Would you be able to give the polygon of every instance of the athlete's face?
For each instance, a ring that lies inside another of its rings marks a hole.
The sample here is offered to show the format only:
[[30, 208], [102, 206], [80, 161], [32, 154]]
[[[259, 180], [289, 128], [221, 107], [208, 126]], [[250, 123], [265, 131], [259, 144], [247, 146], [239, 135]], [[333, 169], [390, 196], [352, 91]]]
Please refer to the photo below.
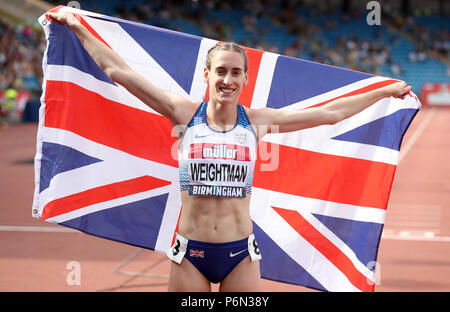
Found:
[[248, 76], [245, 70], [244, 56], [236, 51], [228, 51], [220, 50], [212, 57], [210, 69], [205, 68], [204, 72], [204, 76], [209, 85], [209, 91], [210, 101], [216, 101], [222, 104], [237, 104], [241, 92], [244, 85], [247, 85], [248, 81]]

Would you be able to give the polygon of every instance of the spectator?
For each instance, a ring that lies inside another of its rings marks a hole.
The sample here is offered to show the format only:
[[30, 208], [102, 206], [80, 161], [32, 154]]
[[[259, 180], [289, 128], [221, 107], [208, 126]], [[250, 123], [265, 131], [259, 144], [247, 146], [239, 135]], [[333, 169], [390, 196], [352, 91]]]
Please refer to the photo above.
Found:
[[398, 76], [402, 74], [403, 73], [403, 69], [402, 68], [399, 64], [395, 63], [392, 63], [390, 67], [390, 69], [393, 75]]
[[[342, 35], [342, 29], [350, 26], [349, 31], [357, 31], [351, 28], [352, 23], [365, 19], [365, 15], [351, 9], [347, 12], [341, 12], [336, 4], [322, 2], [291, 0], [252, 0], [248, 1], [224, 0], [210, 0], [202, 1], [182, 0], [170, 1], [156, 0], [150, 2], [140, 3], [120, 1], [114, 13], [117, 17], [167, 28], [172, 28], [172, 21], [183, 19], [197, 26], [201, 35], [208, 38], [224, 41], [233, 41], [235, 32], [240, 28], [244, 29], [247, 36], [238, 40], [240, 44], [294, 57], [299, 57], [336, 66], [350, 68], [376, 74], [383, 68], [394, 76], [403, 74], [405, 69], [393, 61], [389, 46], [394, 47], [400, 43], [401, 34], [389, 37], [385, 24], [390, 24], [408, 34], [415, 43], [415, 48], [407, 57], [412, 62], [425, 62], [430, 56], [444, 62], [449, 62], [450, 44], [450, 34], [447, 19], [443, 18], [444, 23], [434, 28], [421, 19], [423, 13], [404, 17], [392, 7], [383, 6], [383, 27], [372, 28], [375, 35], [368, 34], [364, 37], [346, 34]], [[11, 24], [0, 20], [0, 91], [13, 86], [16, 90], [34, 88], [42, 86], [42, 57], [47, 43], [42, 33], [25, 24]], [[211, 9], [232, 14], [233, 11], [240, 11], [236, 20], [231, 22], [209, 19]], [[101, 13], [101, 9], [94, 5], [83, 9]], [[266, 35], [273, 34], [276, 29], [276, 40]], [[333, 39], [335, 33], [341, 34], [341, 38]], [[57, 5], [61, 2], [49, 0]], [[449, 68], [446, 75], [450, 75]]]
[[3, 128], [9, 127], [8, 126], [10, 122], [14, 122], [16, 118], [15, 117], [16, 100], [18, 95], [17, 91], [14, 89], [10, 88], [6, 90], [3, 99], [1, 100], [0, 107], [0, 119], [2, 127]]
[[427, 55], [424, 50], [423, 46], [419, 44], [415, 51], [410, 52], [409, 55], [409, 61], [412, 62], [425, 62], [427, 59]]
[[42, 60], [42, 56], [45, 49], [45, 40], [42, 33], [36, 32], [28, 25], [17, 25], [15, 26], [0, 19], [0, 89], [5, 90], [6, 88], [13, 87], [17, 89], [39, 88], [42, 82], [41, 64]]

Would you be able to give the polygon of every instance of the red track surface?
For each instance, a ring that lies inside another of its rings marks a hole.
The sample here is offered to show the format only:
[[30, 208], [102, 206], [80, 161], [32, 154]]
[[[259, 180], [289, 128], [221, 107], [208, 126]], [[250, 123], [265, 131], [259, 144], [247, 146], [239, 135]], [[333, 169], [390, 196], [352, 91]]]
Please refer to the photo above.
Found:
[[[166, 255], [94, 237], [42, 221], [31, 217], [31, 208], [34, 189], [34, 170], [32, 160], [35, 154], [37, 124], [25, 124], [0, 130], [0, 291], [167, 291], [167, 278], [154, 275], [168, 275], [170, 264]], [[381, 241], [377, 266], [378, 284], [375, 291], [450, 291], [450, 136], [450, 109], [421, 109], [405, 137], [402, 147], [401, 161], [397, 169], [388, 209], [383, 237]], [[263, 280], [263, 291], [311, 291], [303, 287]], [[67, 281], [73, 268], [67, 267], [72, 260], [80, 264], [80, 285], [69, 285]], [[49, 229], [61, 232], [44, 232]]]

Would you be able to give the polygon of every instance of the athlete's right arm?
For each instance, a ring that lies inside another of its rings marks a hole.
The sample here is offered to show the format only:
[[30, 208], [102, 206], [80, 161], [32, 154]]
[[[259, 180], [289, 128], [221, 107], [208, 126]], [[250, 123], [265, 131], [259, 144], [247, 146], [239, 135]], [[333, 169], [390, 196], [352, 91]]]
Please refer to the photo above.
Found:
[[181, 96], [156, 87], [143, 77], [132, 69], [117, 53], [105, 45], [93, 35], [76, 19], [72, 13], [63, 12], [57, 13], [48, 13], [49, 17], [55, 20], [60, 24], [65, 25], [73, 31], [89, 54], [101, 69], [109, 76], [111, 80], [121, 85], [147, 105], [159, 113], [169, 118], [174, 125], [183, 124], [187, 124], [195, 111], [196, 105], [187, 99]]

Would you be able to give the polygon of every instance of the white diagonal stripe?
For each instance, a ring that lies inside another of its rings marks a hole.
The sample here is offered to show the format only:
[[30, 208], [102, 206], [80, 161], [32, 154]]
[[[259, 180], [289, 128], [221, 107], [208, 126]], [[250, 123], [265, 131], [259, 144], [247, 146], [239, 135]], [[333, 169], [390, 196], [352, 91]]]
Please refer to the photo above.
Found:
[[264, 136], [263, 141], [285, 145], [315, 152], [324, 153], [332, 155], [350, 157], [386, 163], [396, 165], [398, 160], [398, 151], [389, 148], [367, 144], [337, 140], [331, 139], [340, 134], [345, 133], [379, 118], [385, 117], [394, 113], [401, 109], [407, 108], [418, 109], [420, 104], [414, 97], [409, 97], [405, 100], [387, 98], [380, 101], [358, 114], [347, 119], [335, 125], [324, 125], [299, 131], [284, 133], [268, 134]]
[[338, 203], [311, 198], [276, 192], [256, 187], [252, 187], [251, 211], [252, 215], [260, 215], [264, 213], [264, 210], [259, 206], [263, 204], [266, 206], [272, 205], [287, 209], [294, 210], [301, 212], [306, 212], [312, 214], [317, 214], [339, 218], [345, 218], [351, 220], [365, 222], [370, 222], [380, 224], [384, 224], [386, 213], [384, 209], [365, 207], [347, 204]]
[[[342, 212], [339, 211], [337, 205], [333, 208], [334, 203], [316, 200], [279, 193], [257, 188], [253, 188], [252, 193], [251, 211], [252, 219], [262, 228], [266, 222], [268, 227], [263, 229], [266, 232], [271, 231], [270, 227], [275, 227], [277, 232], [289, 231], [292, 239], [296, 236], [300, 237], [296, 231], [285, 230], [292, 227], [285, 225], [275, 226], [272, 222], [276, 219], [275, 215], [279, 215], [270, 207], [273, 206], [296, 211], [300, 214], [335, 246], [339, 246], [340, 251], [351, 261], [357, 270], [369, 280], [374, 281], [374, 272], [370, 270], [368, 266], [360, 261], [352, 250], [338, 237], [313, 216], [313, 213], [318, 213], [323, 215], [349, 219], [357, 221], [371, 222], [375, 219], [381, 218], [384, 220], [385, 211], [380, 209], [364, 208], [354, 206], [345, 211], [346, 205], [341, 205]], [[300, 240], [296, 241], [297, 247], [297, 254], [306, 254], [303, 252], [298, 253], [298, 249], [303, 248], [310, 243], [306, 241]], [[325, 259], [329, 266], [335, 266], [326, 259]], [[297, 262], [306, 269], [304, 262]], [[315, 267], [313, 263], [310, 263], [309, 268]], [[275, 238], [270, 235], [273, 240]]]
[[190, 93], [188, 97], [192, 102], [202, 101], [204, 97], [207, 88], [207, 84], [204, 80], [204, 69], [206, 65], [206, 58], [208, 50], [218, 42], [214, 40], [203, 38], [201, 41], [200, 47], [197, 59], [196, 64], [193, 80], [191, 87]]
[[51, 128], [44, 128], [46, 142], [61, 144], [66, 145], [88, 155], [101, 159], [102, 161], [90, 165], [67, 171], [58, 174], [53, 177], [48, 188], [41, 192], [39, 196], [40, 209], [53, 200], [81, 192], [93, 188], [105, 185], [135, 178], [147, 175], [153, 176], [156, 171], [158, 174], [158, 178], [168, 181], [177, 181], [178, 177], [178, 168], [169, 166], [130, 155], [124, 152], [93, 142], [71, 132], [59, 129]]
[[98, 203], [74, 210], [70, 212], [53, 217], [45, 220], [54, 223], [60, 223], [92, 213], [130, 203], [171, 192], [171, 186], [169, 185], [163, 187], [126, 196]]
[[[265, 218], [258, 218], [254, 219], [255, 223], [285, 252], [296, 262], [310, 274], [322, 285], [329, 291], [361, 291], [350, 283], [346, 276], [323, 255], [307, 241], [302, 237], [291, 227], [286, 225], [286, 221], [272, 209], [268, 209]], [[304, 255], [308, 255], [306, 258]]]
[[264, 52], [262, 56], [258, 73], [253, 94], [252, 102], [250, 108], [254, 109], [266, 107], [267, 102], [271, 87], [272, 80], [277, 60], [279, 55], [274, 53]]
[[341, 87], [328, 91], [312, 97], [286, 106], [282, 108], [286, 110], [295, 111], [309, 107], [344, 95], [349, 93], [360, 89], [372, 84], [391, 79], [379, 76], [375, 76], [357, 81]]
[[119, 85], [115, 86], [109, 83], [97, 79], [93, 76], [70, 66], [60, 65], [53, 65], [49, 64], [47, 67], [46, 80], [64, 81], [72, 83], [87, 90], [94, 92], [107, 99], [116, 102], [132, 107], [160, 115], [150, 108], [136, 97], [130, 93], [123, 87]]
[[[187, 97], [189, 96], [184, 90], [150, 55], [118, 24], [110, 21], [106, 21], [99, 19], [94, 19], [85, 17], [103, 39], [108, 39], [108, 35], [105, 34], [111, 31], [110, 27], [115, 27], [115, 35], [119, 34], [119, 38], [115, 50], [130, 67], [149, 81], [155, 86], [168, 91]], [[108, 25], [104, 27], [98, 27], [96, 26], [103, 23]], [[160, 43], [154, 42], [155, 46]], [[105, 40], [108, 44], [110, 43]]]

